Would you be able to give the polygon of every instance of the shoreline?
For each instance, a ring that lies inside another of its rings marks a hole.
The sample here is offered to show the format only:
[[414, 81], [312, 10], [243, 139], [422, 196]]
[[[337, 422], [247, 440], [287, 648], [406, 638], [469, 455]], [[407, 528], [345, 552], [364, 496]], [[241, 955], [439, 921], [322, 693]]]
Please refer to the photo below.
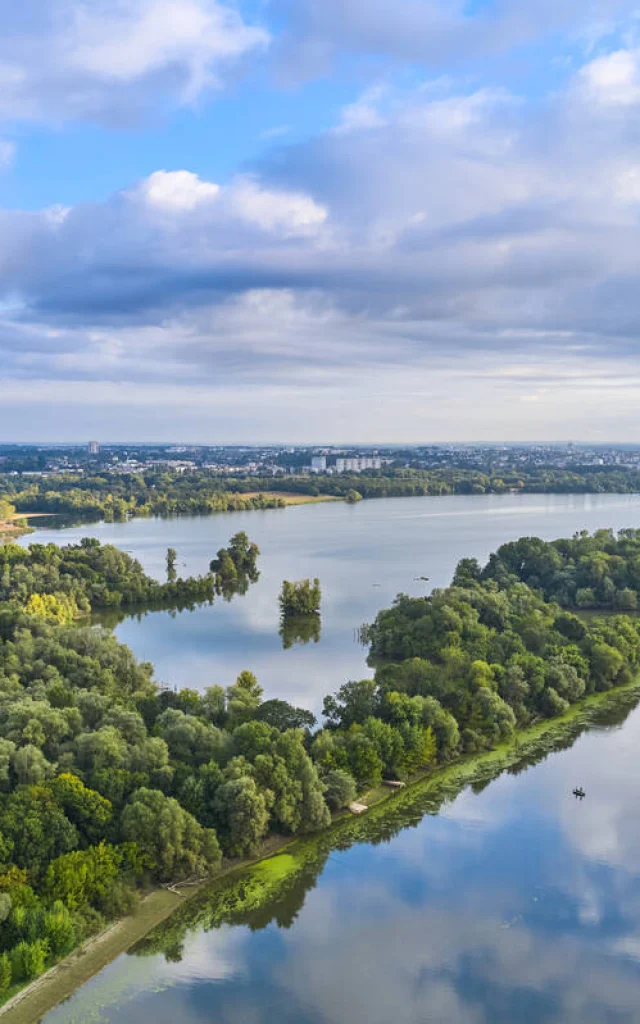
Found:
[[[477, 773], [497, 768], [499, 773], [526, 755], [528, 748], [554, 730], [573, 725], [589, 725], [589, 712], [607, 704], [615, 697], [636, 694], [640, 697], [640, 679], [623, 686], [589, 696], [572, 706], [565, 715], [538, 723], [516, 733], [512, 740], [479, 754], [467, 755], [413, 776], [402, 791], [381, 786], [368, 790], [359, 798], [367, 807], [367, 812], [356, 818], [345, 809], [338, 813], [326, 829], [303, 836], [271, 837], [255, 857], [229, 862], [214, 875], [179, 894], [163, 886], [153, 890], [142, 898], [135, 912], [108, 925], [43, 974], [12, 994], [0, 1008], [0, 1016], [10, 1024], [33, 1024], [72, 995], [119, 956], [127, 952], [156, 928], [206, 890], [213, 892], [232, 875], [243, 876], [288, 849], [295, 855], [296, 847], [329, 839], [334, 831], [338, 837], [346, 823], [366, 828], [366, 822], [382, 815], [390, 801], [396, 811], [432, 789], [452, 787], [457, 795], [473, 781]], [[272, 899], [273, 895], [268, 891], [265, 898]]]
[[14, 514], [7, 520], [0, 521], [0, 544], [35, 532], [35, 528], [29, 525], [27, 520], [54, 516], [56, 513], [43, 513], [37, 512], [33, 513], [23, 512], [19, 512]]
[[[14, 518], [24, 519], [53, 517], [66, 520], [60, 530], [85, 526], [123, 524], [139, 519], [182, 519], [209, 518], [220, 515], [229, 515], [238, 512], [261, 511], [278, 511], [295, 506], [331, 503], [354, 504], [347, 501], [346, 495], [322, 493], [318, 495], [311, 495], [300, 492], [264, 491], [224, 492], [240, 498], [255, 498], [261, 496], [271, 499], [280, 499], [283, 504], [270, 506], [265, 509], [256, 508], [179, 512], [141, 512], [137, 509], [130, 510], [124, 518], [106, 520], [104, 510], [80, 514], [76, 511], [19, 513]], [[408, 499], [428, 499], [455, 498], [464, 499], [530, 497], [591, 497], [595, 498], [628, 497], [640, 497], [640, 490], [619, 490], [609, 491], [575, 490], [559, 491], [551, 489], [514, 489], [488, 490], [481, 494], [458, 493], [396, 494], [379, 494], [361, 495], [360, 502]], [[37, 527], [26, 526], [22, 533], [36, 532]], [[2, 540], [2, 527], [10, 524], [0, 522], [0, 543]]]

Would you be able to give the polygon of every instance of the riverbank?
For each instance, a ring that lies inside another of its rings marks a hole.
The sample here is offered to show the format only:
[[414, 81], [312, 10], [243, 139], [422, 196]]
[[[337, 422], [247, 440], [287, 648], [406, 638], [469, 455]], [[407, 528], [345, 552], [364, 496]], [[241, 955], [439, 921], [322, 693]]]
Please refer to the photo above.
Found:
[[[443, 802], [452, 800], [469, 785], [485, 784], [516, 764], [531, 764], [573, 741], [583, 729], [598, 722], [598, 716], [617, 706], [632, 708], [640, 696], [640, 682], [586, 698], [559, 719], [547, 720], [517, 734], [512, 741], [485, 753], [464, 757], [413, 778], [404, 790], [372, 789], [360, 798], [371, 810], [357, 819], [343, 811], [327, 829], [308, 838], [271, 838], [257, 858], [227, 864], [214, 878], [179, 895], [164, 888], [152, 892], [141, 901], [136, 913], [109, 926], [35, 981], [9, 997], [0, 1012], [6, 1024], [34, 1024], [117, 957], [139, 945], [141, 953], [155, 951], [158, 944], [150, 935], [156, 928], [172, 934], [198, 926], [205, 917], [210, 926], [227, 921], [232, 923], [268, 904], [309, 874], [319, 873], [332, 849], [343, 849], [355, 842], [375, 841], [421, 819], [425, 813], [437, 813]], [[164, 936], [159, 935], [159, 949]]]
[[0, 543], [10, 542], [24, 535], [34, 533], [35, 529], [26, 521], [31, 519], [50, 518], [55, 514], [51, 513], [29, 513], [21, 512], [14, 514], [9, 520], [0, 520]]
[[26, 522], [19, 520], [13, 521], [0, 521], [0, 544], [11, 542], [24, 535], [33, 533], [34, 529], [28, 526]]

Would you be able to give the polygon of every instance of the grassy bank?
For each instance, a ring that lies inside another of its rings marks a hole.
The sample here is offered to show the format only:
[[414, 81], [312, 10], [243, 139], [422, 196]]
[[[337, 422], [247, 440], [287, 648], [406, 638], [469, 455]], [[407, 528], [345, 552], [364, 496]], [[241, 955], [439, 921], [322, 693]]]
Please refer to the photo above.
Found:
[[16, 519], [0, 521], [0, 543], [12, 542], [20, 536], [34, 532], [32, 528], [28, 526], [25, 520], [16, 518]]
[[267, 498], [277, 498], [282, 500], [285, 505], [297, 505], [345, 500], [340, 496], [322, 494], [317, 496], [291, 492], [269, 491], [256, 491], [254, 492], [241, 492], [242, 497], [254, 498], [260, 496]]
[[548, 720], [519, 733], [512, 741], [485, 753], [465, 757], [414, 778], [404, 790], [374, 789], [360, 798], [371, 807], [367, 814], [355, 818], [344, 811], [326, 831], [303, 839], [271, 839], [258, 858], [229, 864], [210, 882], [183, 891], [182, 896], [161, 888], [143, 898], [135, 914], [110, 926], [21, 991], [9, 990], [0, 1013], [7, 1024], [34, 1024], [117, 957], [128, 950], [144, 956], [175, 947], [192, 929], [215, 927], [223, 923], [268, 922], [276, 911], [278, 920], [295, 916], [318, 878], [332, 849], [346, 849], [354, 843], [380, 841], [419, 821], [426, 814], [435, 814], [469, 785], [483, 785], [515, 765], [535, 764], [553, 751], [569, 746], [586, 727], [607, 721], [612, 712], [625, 717], [640, 697], [640, 683], [636, 683], [584, 699], [561, 718]]

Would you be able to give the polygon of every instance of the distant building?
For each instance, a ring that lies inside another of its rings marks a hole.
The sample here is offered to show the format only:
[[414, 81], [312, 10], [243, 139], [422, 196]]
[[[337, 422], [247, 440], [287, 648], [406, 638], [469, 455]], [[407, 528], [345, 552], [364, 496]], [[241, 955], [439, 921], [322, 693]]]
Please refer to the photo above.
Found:
[[357, 473], [369, 470], [376, 470], [381, 469], [382, 463], [382, 459], [378, 457], [351, 457], [349, 458], [340, 458], [336, 459], [336, 473], [343, 473], [352, 472]]
[[314, 456], [311, 460], [311, 468], [312, 472], [318, 473], [322, 473], [326, 472], [327, 468], [327, 460], [326, 456]]
[[99, 454], [100, 450], [100, 444], [96, 441], [90, 441], [88, 444], [88, 453], [94, 455]]

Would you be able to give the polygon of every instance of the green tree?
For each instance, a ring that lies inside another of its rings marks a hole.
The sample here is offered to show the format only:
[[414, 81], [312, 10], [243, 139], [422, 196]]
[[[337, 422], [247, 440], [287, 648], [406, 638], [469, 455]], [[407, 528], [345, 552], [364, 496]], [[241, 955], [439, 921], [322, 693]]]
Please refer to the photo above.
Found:
[[16, 981], [29, 981], [43, 973], [45, 969], [50, 950], [46, 939], [37, 939], [32, 942], [21, 941], [16, 945], [11, 954], [12, 964], [12, 975]]
[[166, 796], [160, 791], [141, 788], [133, 793], [122, 814], [121, 823], [123, 838], [127, 841], [136, 843], [141, 852], [147, 856], [156, 876], [162, 880], [177, 880], [196, 874], [208, 873], [219, 867], [221, 856], [216, 834], [213, 830], [203, 828], [174, 798]]
[[12, 770], [18, 785], [33, 785], [43, 781], [53, 769], [39, 748], [31, 744], [28, 744], [15, 750], [11, 758]]
[[49, 785], [58, 806], [62, 809], [66, 816], [76, 827], [87, 843], [93, 843], [104, 837], [112, 818], [112, 803], [97, 792], [86, 787], [82, 781], [72, 774], [65, 773], [56, 777]]
[[360, 789], [366, 785], [375, 786], [381, 782], [383, 767], [382, 761], [373, 743], [369, 737], [363, 734], [361, 727], [353, 726], [347, 735], [346, 747], [349, 769]]
[[4, 951], [0, 956], [0, 990], [5, 991], [8, 989], [11, 984], [12, 978], [12, 969], [11, 960], [8, 952]]
[[88, 904], [100, 909], [108, 905], [109, 899], [119, 875], [123, 861], [122, 851], [102, 842], [96, 846], [62, 855], [49, 863], [43, 882], [43, 891], [47, 898], [53, 902], [59, 900], [72, 911]]
[[218, 832], [224, 853], [230, 856], [243, 856], [255, 853], [266, 834], [269, 817], [265, 798], [258, 788], [253, 778], [243, 776], [230, 779], [218, 788], [215, 798], [216, 819], [218, 823]]
[[246, 670], [240, 673], [235, 683], [227, 689], [227, 706], [231, 723], [236, 724], [249, 720], [260, 705], [263, 692], [254, 674]]
[[323, 779], [326, 789], [325, 798], [329, 806], [334, 810], [340, 810], [355, 800], [357, 793], [356, 783], [353, 777], [347, 772], [341, 769], [334, 769], [326, 774]]
[[338, 726], [347, 729], [353, 724], [362, 724], [370, 717], [375, 716], [378, 710], [379, 700], [378, 688], [375, 679], [348, 682], [342, 685], [335, 695], [325, 697], [323, 705], [323, 714], [332, 726]]
[[289, 729], [299, 729], [312, 730], [316, 724], [316, 717], [310, 712], [305, 709], [295, 707], [285, 701], [277, 699], [272, 699], [261, 703], [255, 712], [254, 718], [276, 728], [280, 731], [285, 731]]

